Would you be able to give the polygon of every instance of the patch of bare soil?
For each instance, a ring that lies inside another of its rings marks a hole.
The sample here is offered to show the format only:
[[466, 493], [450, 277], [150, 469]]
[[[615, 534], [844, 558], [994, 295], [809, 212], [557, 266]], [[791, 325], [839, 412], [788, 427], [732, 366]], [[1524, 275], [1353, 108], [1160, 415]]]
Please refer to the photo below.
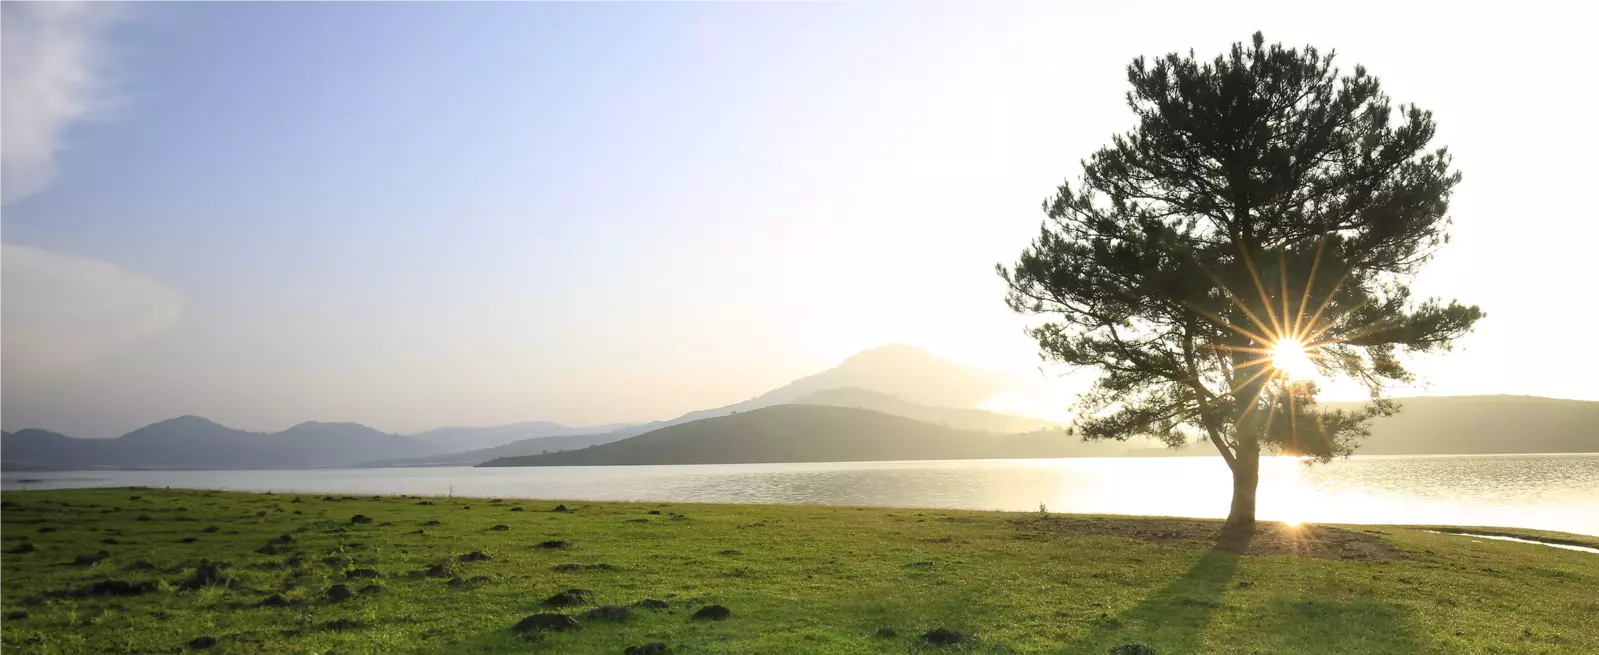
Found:
[[[1273, 522], [1260, 522], [1246, 555], [1292, 555], [1356, 561], [1391, 561], [1405, 558], [1404, 554], [1374, 535], [1328, 526], [1290, 526]], [[1045, 537], [1113, 536], [1152, 542], [1186, 542], [1208, 545], [1216, 543], [1221, 533], [1222, 522], [1191, 519], [1165, 518], [1132, 519], [1080, 518], [1046, 516], [1013, 520], [1012, 525], [1024, 533]]]

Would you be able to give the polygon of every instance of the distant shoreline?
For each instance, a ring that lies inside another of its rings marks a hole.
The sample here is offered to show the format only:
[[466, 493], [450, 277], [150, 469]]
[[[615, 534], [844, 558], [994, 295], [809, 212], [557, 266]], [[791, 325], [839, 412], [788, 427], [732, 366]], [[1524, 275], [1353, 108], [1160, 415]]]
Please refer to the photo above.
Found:
[[[224, 472], [247, 471], [261, 472], [280, 471], [288, 472], [305, 471], [476, 468], [481, 466], [464, 464], [419, 464], [403, 466], [342, 466], [287, 468], [194, 468], [118, 467], [61, 469], [21, 468], [0, 468], [0, 477], [7, 478], [26, 473], [162, 472]], [[731, 466], [773, 464], [849, 464], [1036, 460], [1073, 460], [1179, 458], [1216, 458], [1216, 454], [1179, 453], [1126, 456], [968, 458], [942, 459], [858, 460], [795, 462], [753, 462], [698, 464], [633, 464], [560, 466], [560, 468], [607, 468], [649, 466], [669, 467], [686, 466]], [[1334, 461], [1423, 458], [1512, 457], [1572, 457], [1599, 456], [1599, 451], [1584, 452], [1488, 453], [1442, 453], [1354, 455]], [[546, 466], [498, 466], [493, 468], [551, 468]], [[1283, 458], [1289, 456], [1269, 456]]]

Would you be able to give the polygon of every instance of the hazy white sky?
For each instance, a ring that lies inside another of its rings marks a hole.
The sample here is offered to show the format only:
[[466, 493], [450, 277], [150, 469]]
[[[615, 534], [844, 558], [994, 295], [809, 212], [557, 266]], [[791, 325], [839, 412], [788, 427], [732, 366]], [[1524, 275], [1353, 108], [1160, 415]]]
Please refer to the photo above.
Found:
[[[1432, 110], [1465, 178], [1454, 203], [1455, 237], [1420, 282], [1420, 291], [1481, 304], [1490, 315], [1454, 355], [1421, 364], [1432, 394], [1516, 393], [1599, 400], [1591, 254], [1599, 223], [1574, 191], [1591, 187], [1595, 92], [1585, 80], [1593, 10], [1581, 3], [1478, 6], [1166, 3], [920, 5], [179, 4], [126, 6], [4, 5], [3, 421], [6, 428], [36, 427], [102, 437], [187, 412], [246, 429], [278, 429], [302, 420], [351, 420], [394, 431], [543, 419], [576, 424], [648, 420], [742, 400], [882, 343], [906, 341], [965, 364], [1033, 370], [1034, 350], [1005, 306], [992, 264], [1011, 261], [1038, 227], [1040, 201], [1113, 133], [1130, 128], [1123, 68], [1132, 57], [1192, 48], [1209, 57], [1259, 28], [1271, 40], [1338, 50], [1341, 66], [1366, 65], [1397, 100]], [[1004, 408], [1051, 416], [1070, 403], [1071, 380], [1013, 395]]]

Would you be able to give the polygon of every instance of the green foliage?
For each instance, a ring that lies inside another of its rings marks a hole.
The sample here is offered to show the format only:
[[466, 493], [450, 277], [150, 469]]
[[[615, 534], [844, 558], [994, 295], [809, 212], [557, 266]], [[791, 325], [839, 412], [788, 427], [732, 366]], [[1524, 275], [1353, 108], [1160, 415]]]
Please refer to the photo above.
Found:
[[[1076, 428], [1087, 439], [1122, 439], [1145, 434], [1179, 446], [1197, 433], [1213, 442], [1232, 464], [1265, 448], [1323, 458], [1349, 454], [1374, 418], [1398, 411], [1382, 397], [1387, 386], [1412, 379], [1402, 356], [1444, 350], [1483, 316], [1478, 307], [1412, 297], [1406, 282], [1446, 239], [1448, 201], [1460, 178], [1445, 148], [1428, 149], [1436, 130], [1431, 114], [1413, 106], [1395, 107], [1363, 67], [1341, 76], [1329, 54], [1265, 44], [1259, 33], [1209, 62], [1174, 53], [1151, 63], [1139, 57], [1128, 68], [1128, 102], [1139, 124], [1085, 161], [1080, 182], [1063, 184], [1043, 206], [1049, 220], [1011, 268], [997, 267], [1009, 286], [1007, 301], [1015, 311], [1051, 317], [1031, 331], [1044, 358], [1055, 362], [1099, 369], [1100, 378], [1079, 404]], [[1348, 377], [1365, 385], [1374, 401], [1351, 411], [1318, 408], [1314, 383], [1276, 378], [1269, 350], [1282, 339], [1303, 343], [1323, 375]]]
[[[316, 497], [170, 490], [86, 489], [4, 493], [3, 533], [7, 547], [26, 538], [37, 550], [0, 556], [0, 617], [26, 610], [28, 616], [0, 621], [0, 649], [7, 653], [179, 652], [198, 636], [215, 637], [217, 653], [557, 653], [615, 655], [630, 646], [662, 641], [682, 653], [933, 653], [919, 637], [941, 626], [973, 637], [961, 653], [1103, 653], [1121, 644], [1145, 643], [1160, 653], [1599, 653], [1599, 636], [1592, 629], [1599, 564], [1591, 554], [1392, 527], [1349, 532], [1313, 527], [1271, 554], [1236, 556], [1209, 551], [1205, 533], [1215, 522], [917, 509], [573, 502], [553, 513], [556, 501], [457, 499], [361, 498], [326, 502]], [[552, 610], [577, 615], [584, 628], [528, 642], [510, 628], [528, 615]], [[669, 601], [666, 609], [635, 608], [624, 623], [583, 619], [580, 614], [601, 604], [630, 605], [645, 598]], [[135, 596], [58, 595], [109, 579], [155, 584]], [[223, 564], [229, 583], [188, 588], [204, 560]], [[550, 609], [539, 602], [572, 587], [593, 592], [582, 605]], [[691, 614], [710, 603], [732, 608], [726, 621], [694, 621]], [[112, 556], [91, 566], [66, 565], [76, 554], [104, 549]], [[293, 552], [265, 556], [255, 550], [288, 533]], [[1327, 536], [1359, 537], [1363, 550], [1328, 549]], [[447, 562], [450, 576], [413, 578], [409, 573]], [[326, 592], [344, 583], [358, 595], [336, 602]], [[378, 579], [347, 577], [356, 568], [377, 570]], [[566, 549], [538, 548], [544, 539], [566, 539]], [[356, 513], [375, 518], [373, 524], [350, 524]], [[1595, 539], [1563, 534], [1563, 538], [1592, 546]], [[461, 560], [476, 550], [489, 559]], [[274, 504], [303, 513], [269, 511]]]

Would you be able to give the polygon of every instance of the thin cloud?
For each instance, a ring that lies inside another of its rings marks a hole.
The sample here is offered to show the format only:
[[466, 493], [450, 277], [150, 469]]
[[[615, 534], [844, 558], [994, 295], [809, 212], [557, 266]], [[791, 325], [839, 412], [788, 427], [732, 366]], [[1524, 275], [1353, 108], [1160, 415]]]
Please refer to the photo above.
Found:
[[103, 33], [126, 13], [117, 5], [106, 3], [29, 3], [5, 2], [0, 26], [3, 60], [0, 69], [3, 91], [0, 95], [0, 169], [0, 193], [5, 203], [34, 194], [48, 186], [58, 170], [60, 154], [65, 146], [64, 135], [73, 124], [103, 112], [108, 105]]
[[[148, 277], [96, 259], [6, 243], [0, 249], [0, 295], [3, 299], [5, 386], [9, 388], [69, 372], [124, 347], [170, 330], [184, 313], [184, 301], [175, 291]], [[104, 115], [109, 105], [104, 32], [127, 13], [116, 5], [93, 3], [5, 3], [3, 7], [3, 66], [0, 70], [1, 85], [0, 160], [3, 164], [3, 201], [7, 203], [45, 189], [57, 174], [67, 132], [75, 123]]]
[[3, 324], [5, 377], [19, 381], [66, 372], [119, 349], [170, 330], [184, 314], [184, 300], [173, 290], [146, 276], [95, 259], [51, 252], [27, 246], [6, 244], [0, 247], [0, 289], [4, 299]]

